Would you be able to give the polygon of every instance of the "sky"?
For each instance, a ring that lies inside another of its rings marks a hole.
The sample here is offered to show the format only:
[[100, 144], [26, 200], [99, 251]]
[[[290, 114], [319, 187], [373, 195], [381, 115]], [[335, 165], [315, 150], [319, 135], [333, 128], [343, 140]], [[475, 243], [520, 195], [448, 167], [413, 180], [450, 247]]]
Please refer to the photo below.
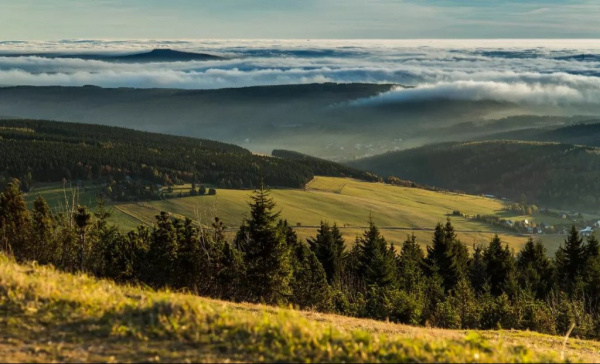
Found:
[[463, 39], [486, 38], [600, 38], [600, 1], [596, 0], [119, 0], [0, 0], [0, 40], [117, 39], [439, 39], [454, 38]]

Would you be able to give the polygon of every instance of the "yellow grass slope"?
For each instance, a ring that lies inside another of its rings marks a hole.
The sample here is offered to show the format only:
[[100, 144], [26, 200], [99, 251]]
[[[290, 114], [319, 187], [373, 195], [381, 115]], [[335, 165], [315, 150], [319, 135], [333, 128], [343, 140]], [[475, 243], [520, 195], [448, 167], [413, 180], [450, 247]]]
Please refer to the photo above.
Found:
[[[345, 178], [317, 177], [303, 189], [273, 189], [271, 193], [282, 213], [282, 217], [288, 220], [302, 238], [314, 235], [321, 220], [337, 223], [349, 244], [353, 243], [355, 236], [361, 234], [370, 214], [389, 241], [399, 246], [409, 233], [415, 233], [419, 242], [426, 246], [431, 240], [432, 230], [438, 222], [443, 221], [456, 210], [468, 215], [505, 215], [503, 201], [478, 196], [440, 192], [394, 186], [381, 183], [371, 183]], [[245, 190], [220, 190], [216, 196], [202, 196], [136, 203], [120, 204], [116, 206], [120, 214], [149, 224], [153, 223], [155, 215], [162, 211], [168, 211], [177, 216], [186, 216], [202, 223], [209, 224], [214, 216], [219, 216], [229, 228], [237, 228], [248, 213], [248, 202], [251, 191]], [[460, 238], [470, 247], [475, 243], [487, 243], [495, 231], [500, 230], [501, 238], [517, 250], [525, 243], [527, 238], [506, 232], [485, 223], [476, 222], [460, 217], [451, 217]], [[551, 254], [555, 251], [564, 237], [547, 235], [542, 238]], [[532, 218], [514, 216], [513, 219]]]
[[187, 295], [125, 287], [79, 275], [62, 274], [48, 268], [16, 264], [0, 254], [0, 358], [7, 362], [64, 362], [183, 361], [204, 362], [227, 361], [340, 362], [549, 362], [568, 361], [597, 361], [600, 343], [570, 339], [563, 353], [562, 338], [519, 331], [469, 332], [420, 328], [344, 317], [245, 304], [235, 304]]

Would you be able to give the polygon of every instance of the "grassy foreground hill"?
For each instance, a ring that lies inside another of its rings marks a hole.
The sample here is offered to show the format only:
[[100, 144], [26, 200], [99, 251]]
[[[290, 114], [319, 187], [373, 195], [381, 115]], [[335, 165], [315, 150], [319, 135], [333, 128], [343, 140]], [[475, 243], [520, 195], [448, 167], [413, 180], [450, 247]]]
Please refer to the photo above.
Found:
[[109, 362], [142, 361], [152, 362], [175, 361], [213, 362], [217, 361], [352, 362], [522, 362], [598, 361], [599, 342], [571, 339], [563, 346], [564, 338], [518, 331], [484, 331], [472, 332], [422, 328], [258, 305], [236, 304], [183, 294], [163, 292], [118, 285], [86, 276], [59, 273], [50, 268], [33, 265], [18, 265], [4, 255], [0, 255], [0, 357], [6, 362]]

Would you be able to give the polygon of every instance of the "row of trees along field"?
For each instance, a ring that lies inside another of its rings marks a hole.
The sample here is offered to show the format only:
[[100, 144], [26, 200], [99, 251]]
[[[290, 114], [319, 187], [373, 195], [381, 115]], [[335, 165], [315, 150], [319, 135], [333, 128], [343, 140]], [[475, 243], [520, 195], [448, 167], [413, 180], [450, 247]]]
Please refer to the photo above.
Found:
[[221, 299], [286, 305], [416, 325], [429, 325], [446, 328], [527, 329], [554, 334], [563, 334], [575, 323], [574, 336], [600, 339], [600, 245], [593, 235], [583, 242], [574, 228], [553, 259], [548, 258], [543, 244], [530, 239], [516, 256], [497, 236], [484, 246], [475, 246], [473, 254], [457, 237], [450, 221], [437, 224], [430, 246], [424, 252], [413, 236], [409, 236], [398, 252], [385, 239], [371, 219], [368, 227], [349, 250], [335, 224], [322, 223], [315, 237], [302, 243], [286, 221], [280, 219], [275, 203], [264, 188], [257, 189], [250, 200], [250, 215], [240, 227], [234, 239], [227, 240], [222, 222], [216, 217], [211, 228], [201, 228], [188, 219], [174, 219], [162, 211], [153, 227], [141, 226], [125, 235], [106, 221], [110, 214], [101, 197], [94, 211], [81, 207], [55, 215], [41, 196], [35, 200], [32, 211], [27, 208], [18, 181], [12, 181], [0, 196], [0, 233], [2, 249], [20, 261], [34, 261], [71, 272], [82, 272], [124, 283], [149, 285], [155, 288], [167, 287]]

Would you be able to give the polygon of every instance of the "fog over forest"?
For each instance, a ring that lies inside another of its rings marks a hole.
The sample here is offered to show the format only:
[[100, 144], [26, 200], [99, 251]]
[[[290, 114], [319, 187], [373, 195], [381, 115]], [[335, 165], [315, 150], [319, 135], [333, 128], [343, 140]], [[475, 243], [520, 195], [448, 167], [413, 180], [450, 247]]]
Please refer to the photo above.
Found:
[[[80, 121], [209, 138], [240, 144], [256, 152], [269, 153], [272, 148], [292, 147], [300, 151], [332, 159], [345, 160], [437, 142], [461, 140], [530, 127], [552, 127], [593, 119], [600, 114], [600, 43], [593, 40], [568, 41], [564, 40], [521, 41], [483, 40], [328, 41], [324, 40], [272, 41], [79, 41], [50, 42], [0, 42], [0, 104], [0, 116]], [[62, 89], [36, 88], [40, 86], [91, 86], [104, 88]], [[577, 117], [542, 120], [533, 116]], [[519, 115], [529, 115], [516, 120], [496, 120]], [[18, 85], [33, 88], [9, 88]]]

